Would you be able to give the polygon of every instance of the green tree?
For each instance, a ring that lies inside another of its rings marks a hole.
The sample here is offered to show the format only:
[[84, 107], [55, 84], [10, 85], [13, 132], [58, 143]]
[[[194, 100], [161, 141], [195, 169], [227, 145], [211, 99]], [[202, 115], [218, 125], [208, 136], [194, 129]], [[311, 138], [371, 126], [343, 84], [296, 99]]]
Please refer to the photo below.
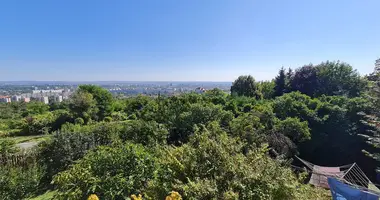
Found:
[[254, 98], [261, 99], [262, 97], [262, 95], [259, 89], [258, 88], [258, 84], [256, 83], [254, 78], [250, 75], [246, 76], [239, 76], [233, 83], [231, 87], [231, 94], [235, 94], [239, 96], [256, 97]]
[[158, 123], [154, 121], [132, 120], [130, 121], [125, 123], [123, 128], [120, 133], [119, 136], [122, 141], [131, 141], [135, 143], [139, 143], [148, 146], [162, 145], [166, 144], [167, 139], [168, 135], [168, 130], [162, 124], [158, 124]]
[[32, 101], [26, 104], [26, 111], [23, 115], [25, 116], [37, 114], [42, 114], [46, 113], [49, 109], [49, 107], [48, 105], [43, 103], [43, 102], [36, 101]]
[[171, 127], [171, 134], [169, 138], [170, 142], [179, 143], [188, 142], [188, 137], [192, 134], [194, 129], [194, 125], [199, 125], [201, 124], [206, 125], [209, 123], [216, 121], [223, 125], [227, 125], [232, 118], [232, 113], [223, 110], [221, 106], [210, 104], [202, 104], [199, 103], [195, 104], [191, 104], [189, 109], [187, 112], [183, 112], [179, 114], [178, 118], [176, 118]]
[[1, 199], [6, 200], [24, 199], [28, 199], [34, 195], [38, 192], [37, 190], [41, 183], [41, 178], [44, 172], [44, 168], [36, 164], [25, 167], [21, 166], [9, 167], [0, 167], [0, 191]]
[[272, 99], [274, 97], [275, 87], [275, 82], [273, 81], [261, 81], [257, 84], [259, 84], [259, 88], [262, 94], [264, 99]]
[[[134, 114], [138, 117], [140, 117], [144, 114], [142, 114], [146, 108], [147, 106], [149, 107], [152, 108], [154, 107], [154, 103], [152, 98], [145, 96], [140, 95], [138, 96], [133, 98], [129, 98], [125, 100], [124, 113], [125, 111], [128, 115], [132, 115]], [[151, 106], [148, 106], [150, 103]]]
[[206, 91], [206, 96], [212, 103], [217, 104], [224, 105], [226, 102], [227, 93], [217, 88], [214, 88], [214, 89]]
[[[337, 96], [313, 98], [299, 92], [292, 92], [276, 98], [273, 102], [273, 111], [279, 119], [286, 120], [288, 117], [297, 118], [302, 122], [306, 121], [310, 130], [311, 139], [297, 144], [297, 148], [300, 152], [301, 156], [308, 160], [321, 163], [325, 165], [337, 165], [337, 163], [346, 163], [357, 162], [362, 166], [363, 155], [361, 155], [361, 151], [365, 143], [359, 138], [358, 134], [363, 132], [365, 129], [360, 122], [363, 118], [358, 115], [359, 110], [368, 111], [370, 104], [363, 98], [350, 98], [342, 96]], [[289, 143], [283, 138], [285, 143]]]
[[25, 126], [23, 132], [20, 134], [27, 135], [31, 135], [48, 134], [50, 131], [54, 122], [56, 121], [56, 116], [51, 112], [46, 112], [48, 113], [26, 117], [25, 120], [26, 123], [24, 124]]
[[153, 179], [156, 166], [155, 158], [141, 145], [127, 143], [119, 147], [100, 147], [95, 151], [90, 152], [82, 159], [68, 170], [60, 173], [54, 179], [54, 183], [57, 187], [58, 191], [57, 199], [85, 199], [91, 194], [96, 194], [102, 199], [127, 199], [132, 194], [141, 194], [146, 187], [149, 181]]
[[153, 180], [147, 189], [147, 195], [155, 199], [163, 199], [167, 193], [173, 190], [180, 192], [185, 199], [197, 199], [201, 200], [216, 199], [226, 200], [235, 199], [302, 199], [317, 199], [321, 198], [316, 191], [307, 186], [300, 183], [290, 169], [282, 166], [280, 162], [270, 158], [266, 154], [268, 150], [265, 146], [256, 148], [244, 154], [242, 153], [244, 146], [243, 142], [237, 138], [230, 137], [219, 127], [217, 123], [212, 123], [207, 126], [197, 126], [195, 133], [191, 137], [189, 142], [179, 147], [167, 147], [163, 150], [159, 151], [160, 155], [159, 163], [160, 167], [157, 173], [157, 178]]
[[279, 70], [279, 74], [276, 76], [275, 81], [275, 86], [274, 91], [275, 89], [274, 96], [282, 96], [286, 91], [286, 78], [285, 69], [283, 67]]
[[78, 89], [79, 92], [83, 91], [88, 93], [92, 95], [96, 102], [97, 110], [97, 115], [99, 119], [99, 120], [103, 120], [105, 116], [109, 116], [112, 112], [113, 104], [113, 98], [111, 93], [107, 90], [99, 86], [91, 85], [80, 85]]
[[256, 147], [263, 143], [265, 139], [265, 137], [263, 133], [264, 126], [261, 122], [260, 120], [261, 120], [259, 116], [258, 116], [253, 113], [245, 113], [238, 116], [239, 117], [233, 119], [230, 124], [230, 135], [239, 138], [242, 142], [246, 143], [247, 147], [246, 149], [250, 149], [252, 146]]
[[8, 139], [2, 139], [4, 140], [0, 140], [0, 158], [5, 157], [11, 154], [17, 153], [20, 150], [16, 145], [15, 141]]
[[300, 91], [300, 92], [309, 96], [314, 96], [315, 93], [318, 86], [317, 70], [316, 67], [311, 64], [302, 67], [296, 70], [292, 80], [291, 83], [291, 87], [292, 91]]
[[377, 59], [375, 62], [375, 66], [374, 71], [367, 76], [368, 80], [374, 82], [372, 81], [376, 81], [380, 79], [380, 59]]
[[[363, 113], [367, 119], [363, 122], [370, 127], [365, 134], [360, 135], [366, 138], [368, 144], [375, 148], [371, 150], [362, 150], [366, 155], [380, 162], [380, 154], [378, 150], [380, 147], [380, 91], [380, 58], [375, 63], [375, 68], [373, 73], [371, 73], [370, 78], [371, 82], [371, 86], [369, 90], [369, 98], [374, 108], [366, 113]], [[380, 168], [377, 168], [377, 171], [380, 172]]]
[[327, 61], [320, 64], [316, 65], [309, 64], [297, 69], [294, 75], [291, 79], [291, 91], [299, 91], [304, 94], [307, 94], [308, 96], [317, 97], [324, 95], [330, 96], [333, 95], [345, 95], [351, 97], [356, 97], [361, 95], [367, 85], [367, 81], [359, 75], [359, 73], [355, 70], [348, 64], [343, 62], [333, 62]]
[[69, 107], [75, 117], [79, 117], [83, 119], [84, 119], [85, 123], [89, 122], [89, 120], [96, 118], [96, 114], [98, 111], [98, 109], [96, 105], [96, 101], [93, 97], [93, 95], [85, 91], [79, 90], [72, 95], [72, 96], [70, 100]]
[[[40, 113], [40, 112], [35, 110], [40, 110], [38, 109], [34, 110], [30, 110], [30, 113], [28, 113], [27, 108], [28, 104], [27, 104], [23, 102], [12, 102], [10, 103], [0, 103], [0, 119], [20, 119], [21, 117], [36, 113]], [[47, 111], [43, 109], [41, 110], [42, 112], [41, 113]], [[35, 103], [33, 102], [29, 102], [33, 104]], [[29, 106], [34, 106], [32, 105], [31, 105]]]
[[101, 145], [110, 145], [119, 143], [119, 136], [124, 128], [124, 124], [120, 122], [118, 123], [109, 123], [102, 122], [83, 126], [79, 124], [64, 124], [60, 130], [54, 133], [49, 140], [44, 141], [39, 145], [41, 150], [38, 156], [38, 160], [46, 166], [45, 176], [44, 181], [49, 184], [53, 176], [59, 172], [67, 169], [74, 162], [82, 158], [89, 151]]
[[283, 134], [291, 139], [293, 142], [298, 143], [311, 139], [311, 135], [310, 130], [308, 126], [308, 122], [306, 121], [301, 122], [298, 118], [292, 118], [290, 117], [278, 122], [274, 127], [274, 131]]
[[299, 92], [291, 92], [293, 93], [288, 93], [276, 98], [272, 104], [274, 112], [279, 119], [284, 120], [289, 117], [298, 117], [303, 121], [307, 121], [310, 123], [315, 122], [319, 122], [318, 114], [316, 110], [321, 102], [317, 99], [314, 99], [306, 95]]
[[316, 89], [315, 95], [319, 96], [324, 95], [330, 96], [333, 95], [346, 95], [351, 97], [355, 97], [360, 96], [367, 84], [365, 80], [361, 77], [357, 71], [352, 68], [349, 64], [342, 62], [332, 62], [328, 61], [320, 64], [316, 66], [317, 72], [318, 82], [318, 86]]
[[287, 72], [286, 75], [286, 93], [288, 93], [292, 91], [292, 89], [291, 85], [294, 75], [294, 74], [293, 70], [289, 67]]

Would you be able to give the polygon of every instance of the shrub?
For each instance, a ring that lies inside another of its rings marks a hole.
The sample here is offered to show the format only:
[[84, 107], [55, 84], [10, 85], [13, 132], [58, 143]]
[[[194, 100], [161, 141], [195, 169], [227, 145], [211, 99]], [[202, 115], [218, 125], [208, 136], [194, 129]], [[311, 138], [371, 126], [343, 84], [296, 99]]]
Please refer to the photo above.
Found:
[[126, 145], [118, 147], [109, 147], [103, 146], [94, 151], [89, 152], [84, 158], [74, 165], [69, 170], [59, 173], [54, 179], [54, 184], [56, 184], [58, 189], [58, 199], [83, 199], [87, 197], [91, 194], [96, 194], [101, 199], [125, 199], [131, 194], [135, 194], [143, 191], [148, 181], [153, 179], [155, 167], [155, 161], [153, 156], [145, 150], [144, 146], [127, 143]]
[[151, 146], [158, 144], [166, 144], [166, 142], [168, 134], [168, 130], [162, 125], [154, 121], [149, 121], [136, 120], [125, 123], [123, 130], [120, 133], [120, 137], [122, 141], [133, 141], [133, 142]]
[[127, 116], [128, 117], [125, 113], [119, 112], [113, 112], [111, 115], [113, 121], [123, 121], [127, 120]]
[[39, 185], [44, 172], [44, 168], [35, 164], [27, 167], [0, 167], [0, 195], [2, 200], [8, 200], [23, 199], [32, 195], [36, 192]]
[[22, 134], [27, 135], [33, 135], [44, 134], [48, 134], [51, 129], [52, 125], [52, 124], [55, 120], [55, 116], [50, 112], [47, 113], [31, 116], [26, 117], [25, 120], [26, 123], [23, 131]]
[[111, 122], [112, 121], [112, 117], [107, 116], [107, 117], [104, 118], [104, 121], [107, 122]]
[[187, 142], [189, 137], [194, 131], [194, 125], [199, 125], [201, 124], [206, 125], [211, 122], [216, 121], [224, 125], [228, 124], [232, 117], [231, 113], [227, 111], [223, 110], [221, 106], [212, 104], [206, 104], [196, 103], [189, 106], [189, 111], [181, 113], [173, 123], [170, 137], [170, 142], [177, 143], [183, 143]]
[[293, 142], [297, 143], [305, 141], [311, 139], [311, 137], [310, 130], [308, 126], [308, 122], [306, 121], [301, 122], [298, 118], [291, 118], [289, 117], [284, 120], [280, 121], [276, 124], [274, 128], [275, 132], [280, 133], [290, 138]]
[[54, 133], [51, 139], [40, 144], [41, 150], [40, 158], [39, 160], [47, 166], [46, 183], [49, 183], [53, 175], [65, 169], [75, 161], [82, 158], [89, 150], [101, 145], [108, 145], [118, 141], [118, 133], [121, 127], [120, 124], [102, 123], [83, 126], [78, 125], [66, 124], [62, 127], [61, 131]]
[[58, 110], [56, 110], [52, 111], [53, 115], [54, 115], [54, 119], [51, 125], [51, 131], [56, 131], [60, 129], [61, 129], [62, 125], [66, 123], [74, 123], [72, 114], [69, 111], [62, 109]]
[[184, 199], [197, 199], [201, 200], [216, 199], [286, 199], [308, 199], [313, 195], [319, 198], [319, 193], [307, 186], [301, 184], [289, 168], [285, 167], [278, 161], [272, 159], [266, 155], [268, 150], [266, 146], [254, 149], [246, 154], [242, 154], [242, 149], [244, 145], [239, 140], [228, 136], [217, 124], [213, 123], [206, 127], [198, 128], [196, 132], [190, 139], [188, 144], [185, 144], [180, 147], [169, 147], [162, 151], [157, 179], [149, 183], [147, 194], [154, 199], [163, 199], [167, 193], [173, 190], [177, 191], [182, 194]]
[[15, 141], [7, 139], [3, 139], [5, 140], [0, 140], [0, 157], [4, 157], [10, 154], [11, 154], [15, 153], [19, 151], [19, 148], [14, 144], [16, 144]]
[[78, 118], [75, 119], [75, 124], [82, 125], [84, 124], [84, 122], [83, 118], [78, 117]]

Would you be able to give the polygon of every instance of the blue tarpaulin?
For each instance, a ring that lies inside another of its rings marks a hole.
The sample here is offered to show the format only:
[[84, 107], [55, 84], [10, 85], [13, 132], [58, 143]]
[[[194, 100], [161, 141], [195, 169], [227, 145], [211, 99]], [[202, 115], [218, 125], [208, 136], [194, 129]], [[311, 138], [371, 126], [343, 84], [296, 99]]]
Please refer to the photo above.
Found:
[[328, 177], [328, 183], [330, 188], [333, 199], [334, 200], [379, 200], [378, 196], [352, 187], [337, 180], [337, 179], [332, 178]]

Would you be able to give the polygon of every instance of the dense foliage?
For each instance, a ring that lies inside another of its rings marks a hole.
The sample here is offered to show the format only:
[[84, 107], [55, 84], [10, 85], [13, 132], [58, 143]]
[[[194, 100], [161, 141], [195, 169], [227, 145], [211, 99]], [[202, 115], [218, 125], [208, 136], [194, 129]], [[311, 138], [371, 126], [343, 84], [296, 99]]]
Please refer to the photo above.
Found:
[[261, 98], [262, 95], [258, 87], [258, 84], [256, 83], [254, 78], [250, 75], [246, 76], [240, 76], [233, 84], [231, 88], [231, 93], [240, 96], [246, 96], [250, 97]]
[[[370, 152], [367, 150], [371, 148], [368, 148], [362, 151], [370, 157], [376, 159], [374, 160], [380, 161], [380, 153], [376, 150], [380, 148], [380, 110], [376, 109], [371, 110], [363, 113], [366, 118], [364, 121], [367, 125], [371, 127], [366, 133], [362, 135], [367, 139], [367, 143], [371, 145], [374, 149]], [[367, 77], [372, 81], [368, 95], [368, 97], [374, 106], [376, 108], [380, 108], [380, 58], [375, 63], [375, 68], [374, 72]], [[380, 171], [379, 167], [376, 171]]]
[[54, 179], [54, 183], [58, 185], [59, 193], [58, 199], [84, 199], [91, 194], [96, 194], [102, 198], [100, 199], [126, 199], [132, 194], [141, 193], [149, 180], [153, 179], [156, 167], [154, 158], [150, 153], [146, 151], [142, 145], [127, 144], [126, 145], [113, 147], [109, 147], [103, 146], [94, 151], [89, 152], [86, 156], [68, 170], [58, 174]]
[[[92, 85], [81, 85], [69, 100], [58, 104], [46, 105], [39, 102], [0, 104], [0, 135], [6, 136], [25, 135], [50, 135], [49, 139], [40, 143], [33, 152], [34, 158], [0, 167], [0, 195], [10, 199], [21, 199], [49, 189], [56, 190], [56, 199], [85, 199], [90, 195], [105, 199], [125, 199], [142, 195], [142, 199], [164, 199], [174, 190], [185, 199], [326, 199], [325, 192], [304, 184], [304, 176], [293, 172], [290, 164], [294, 154], [319, 165], [334, 166], [357, 162], [373, 181], [378, 163], [367, 156], [378, 158], [378, 150], [371, 146], [379, 147], [377, 127], [379, 114], [379, 74], [377, 70], [368, 77], [362, 77], [348, 64], [341, 62], [324, 62], [317, 65], [309, 64], [295, 70], [281, 68], [277, 77], [273, 81], [256, 82], [252, 76], [240, 76], [232, 85], [230, 95], [216, 88], [201, 94], [192, 93], [173, 96], [146, 97], [142, 96], [126, 98], [114, 97], [105, 89]], [[0, 140], [0, 153], [1, 157], [24, 156], [11, 140]]]
[[1, 199], [8, 200], [14, 200], [32, 196], [37, 193], [36, 189], [40, 186], [44, 170], [43, 168], [34, 164], [27, 167], [17, 167], [19, 166], [12, 167], [4, 166], [0, 167], [0, 193]]

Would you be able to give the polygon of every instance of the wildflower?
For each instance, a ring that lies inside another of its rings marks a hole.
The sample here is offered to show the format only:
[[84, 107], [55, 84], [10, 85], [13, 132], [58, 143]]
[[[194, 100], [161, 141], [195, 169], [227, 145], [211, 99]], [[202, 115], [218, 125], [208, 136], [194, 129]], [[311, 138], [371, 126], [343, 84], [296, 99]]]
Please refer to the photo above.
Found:
[[173, 191], [170, 193], [171, 194], [167, 196], [165, 200], [182, 200], [182, 198], [180, 194], [177, 192]]
[[133, 194], [132, 196], [131, 194], [131, 199], [134, 200], [143, 200], [142, 197], [142, 195], [140, 194], [137, 196]]
[[91, 194], [88, 198], [87, 200], [99, 200], [98, 196], [95, 194]]

